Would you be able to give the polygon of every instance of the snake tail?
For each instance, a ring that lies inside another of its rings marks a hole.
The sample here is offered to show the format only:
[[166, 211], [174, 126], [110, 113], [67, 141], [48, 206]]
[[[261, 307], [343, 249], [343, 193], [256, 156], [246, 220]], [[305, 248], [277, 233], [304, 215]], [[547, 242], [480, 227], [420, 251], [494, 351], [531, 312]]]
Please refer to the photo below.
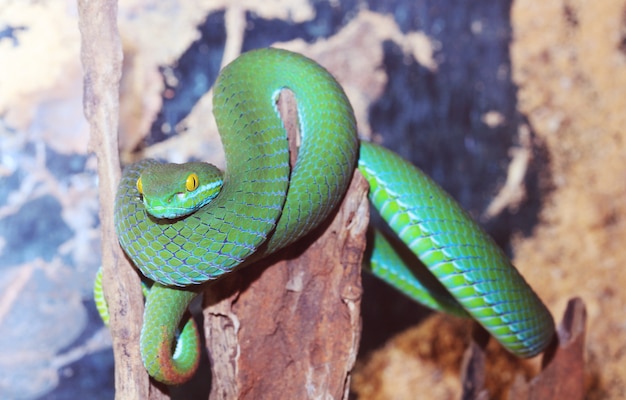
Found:
[[93, 289], [94, 301], [98, 312], [105, 326], [109, 326], [109, 318], [108, 307], [104, 295], [102, 283], [102, 267], [100, 267], [97, 272], [95, 277]]
[[[187, 310], [190, 303], [198, 294], [193, 291], [170, 288], [156, 283], [150, 289], [150, 293], [147, 298], [144, 315], [144, 324], [142, 328], [140, 339], [140, 348], [143, 363], [149, 375], [159, 381], [169, 385], [177, 385], [185, 382], [191, 378], [197, 369], [201, 352], [198, 328], [193, 318], [182, 319], [188, 314]], [[172, 323], [172, 316], [179, 316], [179, 322]], [[180, 321], [184, 320], [183, 328], [179, 331]], [[162, 312], [167, 309], [167, 313]]]
[[[142, 289], [144, 297], [150, 300], [146, 303], [144, 315], [157, 315], [157, 318], [146, 319], [141, 331], [140, 340], [140, 350], [143, 363], [149, 375], [161, 382], [171, 385], [177, 385], [189, 380], [197, 368], [200, 356], [200, 340], [198, 327], [193, 318], [184, 318], [187, 314], [187, 306], [196, 295], [192, 292], [170, 289], [156, 283], [150, 287], [142, 281]], [[104, 296], [102, 282], [102, 268], [98, 268], [93, 287], [94, 299], [98, 313], [107, 327], [109, 323], [108, 307]], [[177, 329], [178, 325], [172, 322], [172, 314], [180, 314], [180, 318], [184, 323], [182, 329]], [[164, 307], [169, 310], [169, 314], [163, 314], [159, 311]], [[160, 335], [154, 333], [160, 331]]]

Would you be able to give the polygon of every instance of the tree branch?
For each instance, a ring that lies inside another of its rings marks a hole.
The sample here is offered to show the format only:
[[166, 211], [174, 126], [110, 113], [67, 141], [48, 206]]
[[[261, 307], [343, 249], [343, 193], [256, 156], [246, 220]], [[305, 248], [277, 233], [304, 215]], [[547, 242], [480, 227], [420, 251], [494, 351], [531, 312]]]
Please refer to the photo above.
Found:
[[100, 218], [102, 238], [103, 288], [108, 305], [110, 317], [109, 323], [112, 339], [115, 362], [116, 399], [159, 399], [158, 391], [150, 398], [150, 383], [139, 353], [139, 337], [142, 323], [143, 301], [138, 276], [125, 257], [118, 243], [113, 220], [114, 199], [120, 174], [117, 133], [119, 120], [119, 84], [121, 77], [123, 54], [117, 26], [117, 2], [113, 0], [101, 0], [97, 1], [79, 0], [78, 5], [81, 40], [81, 57], [84, 73], [84, 113], [90, 125], [90, 147], [97, 157], [98, 163]]

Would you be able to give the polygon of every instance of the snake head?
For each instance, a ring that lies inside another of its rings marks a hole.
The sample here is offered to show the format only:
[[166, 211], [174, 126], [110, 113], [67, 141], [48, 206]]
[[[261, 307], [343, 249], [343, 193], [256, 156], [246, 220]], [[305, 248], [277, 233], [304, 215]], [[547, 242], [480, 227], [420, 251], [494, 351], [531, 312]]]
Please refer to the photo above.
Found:
[[155, 218], [175, 219], [188, 216], [213, 200], [219, 193], [223, 184], [223, 174], [218, 168], [211, 164], [199, 162], [191, 162], [183, 164], [160, 163], [150, 165], [142, 171], [137, 181], [137, 189], [147, 212]]

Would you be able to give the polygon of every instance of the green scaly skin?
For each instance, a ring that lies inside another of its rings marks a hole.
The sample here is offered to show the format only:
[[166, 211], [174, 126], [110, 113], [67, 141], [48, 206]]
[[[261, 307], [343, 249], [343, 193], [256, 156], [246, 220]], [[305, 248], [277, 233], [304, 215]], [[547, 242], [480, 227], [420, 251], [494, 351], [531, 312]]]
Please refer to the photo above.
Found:
[[[396, 155], [376, 145], [358, 142], [354, 116], [349, 102], [340, 86], [325, 69], [303, 56], [282, 50], [268, 49], [245, 53], [223, 70], [214, 86], [214, 113], [225, 149], [227, 169], [223, 178], [213, 167], [189, 166], [171, 165], [159, 168], [152, 159], [136, 163], [125, 170], [116, 199], [116, 227], [121, 245], [143, 274], [155, 282], [148, 295], [141, 338], [142, 357], [150, 376], [167, 384], [181, 384], [192, 375], [197, 365], [199, 340], [192, 319], [185, 324], [172, 355], [176, 331], [189, 303], [196, 295], [193, 286], [214, 279], [293, 243], [321, 223], [338, 204], [357, 165], [371, 186], [370, 199], [390, 226], [447, 290], [427, 284], [433, 279], [412, 273], [380, 235], [376, 235], [375, 246], [369, 265], [369, 270], [411, 297], [433, 308], [462, 316], [469, 315], [475, 318], [509, 351], [522, 357], [534, 356], [546, 348], [554, 333], [554, 324], [550, 313], [496, 245], [446, 193], [420, 171]], [[289, 154], [286, 136], [275, 106], [278, 93], [286, 87], [296, 95], [302, 139], [297, 161], [290, 179]], [[212, 200], [195, 211], [197, 205], [181, 206], [208, 185]], [[200, 177], [198, 189], [189, 190], [184, 184], [193, 171]], [[155, 218], [146, 212], [146, 206], [156, 209], [155, 215], [174, 219]], [[137, 182], [141, 175], [142, 194], [138, 193]], [[192, 343], [188, 349], [180, 345], [188, 339]]]
[[[498, 246], [458, 204], [440, 187], [421, 171], [391, 151], [363, 141], [360, 148], [359, 169], [370, 185], [369, 199], [390, 227], [448, 291], [467, 313], [475, 319], [508, 350], [519, 357], [531, 357], [541, 352], [550, 342], [554, 334], [554, 324], [551, 314]], [[449, 307], [450, 301], [438, 301], [445, 311], [455, 314]], [[400, 263], [391, 267], [395, 271], [402, 271]], [[399, 281], [406, 284], [408, 279], [404, 278]]]

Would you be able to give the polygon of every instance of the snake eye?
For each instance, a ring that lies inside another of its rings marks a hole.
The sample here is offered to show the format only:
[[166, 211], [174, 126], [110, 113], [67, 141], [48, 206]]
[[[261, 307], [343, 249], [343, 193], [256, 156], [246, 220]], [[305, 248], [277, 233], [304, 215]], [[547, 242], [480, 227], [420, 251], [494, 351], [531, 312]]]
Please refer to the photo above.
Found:
[[142, 184], [141, 177], [139, 177], [136, 183], [136, 186], [138, 191], [140, 195], [143, 195], [143, 189]]
[[196, 173], [193, 173], [189, 174], [186, 180], [186, 187], [187, 191], [193, 191], [198, 187], [199, 183], [199, 179]]

